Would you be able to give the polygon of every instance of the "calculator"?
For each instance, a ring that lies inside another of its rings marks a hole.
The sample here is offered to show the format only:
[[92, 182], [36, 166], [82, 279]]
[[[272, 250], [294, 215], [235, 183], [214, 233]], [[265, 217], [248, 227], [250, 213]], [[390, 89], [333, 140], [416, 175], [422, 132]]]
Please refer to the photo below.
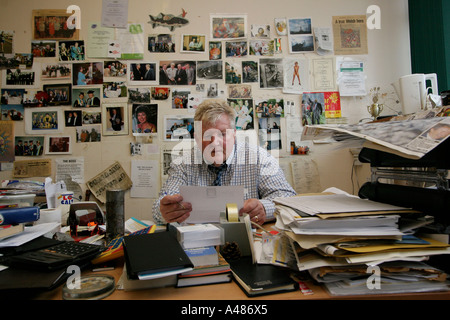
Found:
[[74, 265], [84, 264], [100, 253], [104, 248], [103, 246], [72, 241], [66, 241], [55, 245], [45, 248], [20, 254], [16, 256], [11, 257], [11, 262], [12, 266], [15, 266], [49, 271], [63, 268], [73, 264]]
[[[109, 242], [104, 251], [103, 251], [96, 257], [90, 262], [93, 264], [100, 264], [123, 256], [124, 252], [123, 251], [123, 240], [124, 236], [120, 236], [113, 239]], [[153, 233], [156, 228], [156, 224], [142, 229], [129, 234], [128, 236], [143, 234]]]

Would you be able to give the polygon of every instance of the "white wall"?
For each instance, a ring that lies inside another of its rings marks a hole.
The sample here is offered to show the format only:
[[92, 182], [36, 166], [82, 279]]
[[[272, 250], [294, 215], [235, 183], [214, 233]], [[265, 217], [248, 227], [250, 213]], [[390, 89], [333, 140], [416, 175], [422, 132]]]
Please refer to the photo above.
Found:
[[[230, 0], [226, 1], [208, 0], [163, 0], [157, 1], [129, 0], [129, 22], [143, 22], [147, 34], [167, 33], [169, 29], [161, 27], [154, 29], [148, 23], [150, 14], [154, 15], [161, 13], [180, 14], [183, 7], [187, 12], [188, 25], [173, 32], [179, 48], [181, 34], [206, 34], [208, 40], [210, 14], [246, 14], [248, 27], [252, 24], [273, 24], [274, 18], [312, 17], [313, 26], [331, 27], [331, 17], [337, 15], [354, 15], [365, 14], [368, 6], [374, 4], [381, 8], [381, 30], [368, 30], [368, 40], [369, 54], [351, 58], [360, 59], [366, 62], [367, 87], [380, 86], [387, 92], [393, 92], [390, 84], [401, 76], [410, 73], [409, 34], [407, 0], [280, 0], [276, 1], [260, 0]], [[89, 22], [100, 21], [102, 1], [72, 0], [0, 0], [0, 29], [15, 30], [15, 52], [30, 52], [31, 28], [31, 13], [33, 9], [64, 9], [73, 4], [77, 5], [81, 8], [82, 26], [79, 39], [87, 40], [87, 26]], [[130, 176], [131, 160], [151, 159], [159, 160], [159, 156], [130, 156], [129, 143], [135, 139], [131, 134], [127, 136], [103, 136], [101, 144], [95, 143], [74, 143], [72, 156], [82, 156], [85, 160], [85, 181], [89, 180], [118, 159]], [[335, 150], [331, 145], [318, 145], [313, 147], [309, 158], [316, 160], [319, 166], [321, 184], [323, 188], [334, 186], [350, 192], [356, 191], [359, 184], [363, 183], [368, 177], [368, 166], [356, 169], [358, 177], [354, 188], [352, 184], [351, 177], [353, 159], [347, 149]], [[342, 116], [348, 118], [350, 124], [368, 117], [366, 108], [368, 97], [358, 98], [342, 98]], [[128, 191], [125, 199], [127, 219], [133, 216], [142, 219], [150, 219], [153, 199], [130, 198]], [[276, 94], [287, 99], [296, 99], [299, 104], [301, 96], [283, 94], [280, 90], [268, 92], [254, 87], [254, 97]], [[177, 114], [176, 110], [171, 109], [169, 101], [159, 102], [159, 123], [162, 124], [164, 114]], [[184, 54], [178, 51], [168, 59], [187, 59], [186, 55], [193, 60], [208, 60], [207, 54]], [[156, 61], [168, 58], [162, 54], [152, 54], [146, 53], [144, 59]], [[24, 135], [24, 122], [16, 122], [15, 135]], [[163, 147], [162, 130], [158, 130], [158, 136], [153, 142]], [[283, 37], [283, 56], [288, 57], [287, 37]], [[12, 173], [4, 170], [0, 175], [0, 179], [11, 179]], [[63, 135], [71, 135], [75, 140], [75, 132], [73, 128], [66, 128]], [[281, 162], [289, 162], [292, 158], [283, 150]], [[305, 54], [307, 58], [317, 57], [315, 53]], [[391, 109], [399, 111], [401, 107], [393, 104]], [[383, 114], [392, 114], [393, 111], [386, 108]], [[54, 159], [59, 156], [47, 156], [42, 157]], [[43, 176], [31, 179], [44, 180]], [[17, 161], [25, 159], [17, 157]]]

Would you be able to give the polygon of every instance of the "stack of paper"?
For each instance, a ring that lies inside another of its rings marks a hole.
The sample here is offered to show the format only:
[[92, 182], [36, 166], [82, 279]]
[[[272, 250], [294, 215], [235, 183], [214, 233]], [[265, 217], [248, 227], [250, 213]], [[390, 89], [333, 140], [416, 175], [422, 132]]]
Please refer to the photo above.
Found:
[[[276, 227], [284, 232], [289, 239], [297, 260], [297, 266], [300, 271], [308, 270], [315, 280], [324, 284], [331, 294], [342, 295], [377, 293], [417, 292], [443, 290], [450, 290], [444, 273], [421, 262], [433, 255], [450, 254], [450, 245], [431, 239], [414, 236], [414, 230], [433, 221], [414, 210], [371, 201], [345, 194], [337, 194], [323, 193], [276, 199], [277, 217]], [[378, 290], [370, 291], [370, 283], [376, 275], [383, 291]], [[369, 266], [380, 267], [381, 274], [374, 275]], [[423, 284], [416, 286], [410, 285], [419, 283]], [[395, 264], [395, 268], [389, 264]]]

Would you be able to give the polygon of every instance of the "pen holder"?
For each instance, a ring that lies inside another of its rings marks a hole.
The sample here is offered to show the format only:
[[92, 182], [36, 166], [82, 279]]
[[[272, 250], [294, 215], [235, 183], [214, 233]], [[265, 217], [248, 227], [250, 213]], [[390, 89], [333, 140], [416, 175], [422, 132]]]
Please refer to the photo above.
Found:
[[106, 239], [108, 242], [117, 237], [124, 235], [124, 228], [125, 230], [124, 221], [124, 190], [107, 190], [106, 193]]

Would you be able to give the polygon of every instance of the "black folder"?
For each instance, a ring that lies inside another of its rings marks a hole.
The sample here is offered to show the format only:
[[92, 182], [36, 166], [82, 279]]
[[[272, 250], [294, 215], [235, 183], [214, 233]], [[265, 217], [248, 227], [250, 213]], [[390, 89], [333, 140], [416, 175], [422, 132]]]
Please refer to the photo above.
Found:
[[172, 233], [167, 231], [148, 234], [136, 235], [124, 237], [123, 243], [124, 247], [124, 253], [128, 278], [131, 279], [139, 279], [145, 276], [157, 276], [166, 272], [184, 272], [188, 269], [193, 269], [193, 264], [177, 240]]
[[243, 257], [237, 260], [232, 260], [228, 261], [233, 275], [237, 283], [248, 297], [293, 291], [297, 289], [298, 285], [290, 276], [291, 270], [270, 264], [260, 264], [252, 263], [251, 257]]

